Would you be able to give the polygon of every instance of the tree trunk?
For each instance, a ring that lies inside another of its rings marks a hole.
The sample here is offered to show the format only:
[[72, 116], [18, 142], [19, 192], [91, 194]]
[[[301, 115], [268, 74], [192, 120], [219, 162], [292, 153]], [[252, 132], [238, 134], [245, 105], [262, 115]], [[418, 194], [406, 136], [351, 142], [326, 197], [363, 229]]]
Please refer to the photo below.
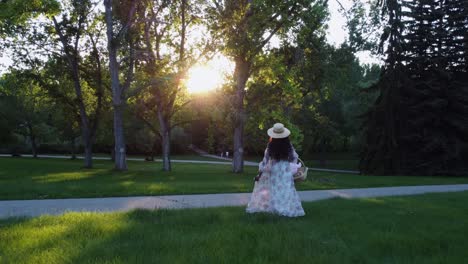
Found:
[[237, 173], [241, 173], [243, 170], [244, 163], [243, 156], [243, 135], [244, 125], [242, 121], [241, 123], [237, 124], [236, 122], [236, 126], [234, 130], [234, 143], [233, 164], [233, 172]]
[[126, 155], [125, 142], [123, 125], [122, 112], [122, 106], [114, 106], [114, 132], [115, 146], [114, 151], [115, 155], [114, 159], [115, 165], [115, 169], [123, 171], [123, 170], [127, 170]]
[[37, 158], [37, 149], [36, 138], [34, 134], [34, 132], [32, 126], [28, 121], [27, 124], [29, 132], [29, 136], [31, 141], [31, 145], [33, 158]]
[[72, 136], [70, 144], [71, 152], [71, 159], [74, 160], [78, 157], [76, 157], [75, 142], [75, 137]]
[[37, 158], [37, 148], [36, 139], [34, 135], [31, 135], [30, 138], [31, 139], [32, 153], [34, 158]]
[[113, 147], [111, 150], [111, 161], [114, 162], [115, 162], [115, 150]]
[[158, 117], [160, 126], [160, 130], [162, 142], [161, 144], [162, 146], [163, 171], [171, 171], [170, 150], [170, 123], [169, 121], [159, 109], [158, 112]]
[[[76, 101], [77, 101], [80, 114], [80, 117], [82, 137], [85, 144], [85, 168], [92, 168], [92, 150], [93, 136], [91, 132], [90, 124], [84, 101], [82, 94], [82, 89], [80, 79], [78, 57], [77, 58], [78, 50], [78, 41], [81, 33], [82, 32], [78, 31], [75, 42], [75, 45], [71, 52], [66, 38], [63, 34], [59, 25], [54, 17], [52, 18], [56, 30], [62, 43], [62, 47], [64, 51], [68, 61], [71, 73], [73, 79], [76, 96]], [[81, 29], [81, 23], [80, 25], [80, 31]]]
[[243, 147], [243, 139], [245, 119], [246, 119], [244, 106], [244, 102], [245, 88], [247, 80], [249, 76], [250, 68], [250, 63], [241, 58], [242, 59], [236, 59], [236, 63], [235, 67], [234, 76], [236, 82], [235, 113], [235, 120], [234, 137], [233, 141], [234, 145], [233, 154], [233, 172], [238, 173], [243, 172], [243, 168], [244, 164], [243, 155], [244, 152]]
[[162, 139], [163, 139], [162, 146], [162, 151], [163, 169], [165, 171], [171, 171], [170, 151], [170, 131], [166, 130], [163, 132]]
[[84, 142], [84, 148], [85, 154], [84, 156], [85, 168], [92, 168], [92, 142], [90, 137], [87, 137]]
[[108, 47], [109, 55], [109, 67], [111, 78], [111, 83], [113, 103], [114, 119], [114, 145], [115, 155], [114, 166], [116, 170], [122, 171], [127, 170], [126, 157], [125, 143], [123, 127], [122, 111], [125, 103], [123, 99], [122, 90], [119, 79], [119, 72], [117, 60], [117, 51], [116, 42], [113, 36], [112, 2], [109, 0], [104, 0], [105, 10], [105, 14], [107, 30]]

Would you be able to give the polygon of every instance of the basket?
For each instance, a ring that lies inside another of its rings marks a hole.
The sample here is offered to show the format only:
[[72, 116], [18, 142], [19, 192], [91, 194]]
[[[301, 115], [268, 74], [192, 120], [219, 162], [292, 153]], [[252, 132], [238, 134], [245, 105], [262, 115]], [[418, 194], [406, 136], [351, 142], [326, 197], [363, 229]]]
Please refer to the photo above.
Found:
[[302, 160], [298, 158], [298, 160], [302, 165], [298, 170], [296, 174], [294, 174], [294, 181], [297, 182], [301, 182], [306, 180], [307, 178], [308, 169], [305, 165], [305, 164]]

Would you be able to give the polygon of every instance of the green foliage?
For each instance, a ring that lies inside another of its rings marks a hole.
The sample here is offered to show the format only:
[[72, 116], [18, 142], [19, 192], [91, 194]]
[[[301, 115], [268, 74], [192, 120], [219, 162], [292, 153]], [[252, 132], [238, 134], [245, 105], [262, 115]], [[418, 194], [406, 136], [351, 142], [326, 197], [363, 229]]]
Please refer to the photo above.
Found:
[[361, 170], [366, 173], [428, 175], [465, 175], [467, 170], [468, 146], [466, 135], [468, 131], [468, 89], [466, 50], [468, 46], [466, 39], [466, 31], [468, 11], [461, 1], [396, 1], [388, 2], [384, 9], [390, 22], [382, 39], [387, 45], [387, 58], [384, 72], [379, 81], [373, 88], [381, 92], [374, 105], [366, 116], [366, 143], [361, 162]]
[[252, 60], [262, 49], [267, 44], [271, 37], [277, 33], [282, 34], [286, 34], [294, 27], [301, 23], [301, 20], [305, 19], [315, 12], [317, 6], [323, 6], [323, 1], [306, 0], [296, 1], [286, 1], [282, 0], [266, 1], [221, 1], [217, 0], [213, 1], [214, 5], [207, 9], [209, 19], [214, 22], [210, 25], [213, 35], [222, 42], [222, 50], [226, 55], [237, 59]]
[[[2, 137], [5, 141], [2, 143], [15, 143], [15, 135], [20, 135], [25, 137], [32, 144], [39, 144], [41, 140], [48, 140], [56, 130], [52, 128], [51, 119], [51, 111], [54, 107], [53, 102], [43, 89], [32, 79], [28, 75], [27, 71], [13, 71], [2, 76], [0, 84], [0, 108], [2, 123], [1, 131]], [[36, 145], [33, 145], [33, 151], [35, 151]], [[10, 139], [14, 142], [9, 142]]]
[[[138, 1], [133, 22], [127, 25], [130, 6], [134, 1], [113, 1], [115, 40], [119, 47], [118, 58], [121, 69], [120, 80], [125, 79], [134, 58], [135, 73], [130, 85], [123, 95], [128, 104], [124, 111], [127, 146], [130, 153], [158, 153], [161, 145], [161, 126], [159, 113], [173, 131], [172, 145], [182, 152], [191, 143], [213, 152], [232, 151], [234, 128], [240, 112], [245, 120], [245, 150], [247, 154], [262, 155], [267, 139], [266, 130], [276, 122], [283, 122], [292, 132], [291, 139], [296, 149], [306, 155], [318, 152], [358, 150], [361, 138], [358, 115], [362, 114], [375, 97], [373, 93], [361, 92], [373, 83], [379, 73], [378, 66], [361, 66], [355, 56], [353, 43], [334, 48], [325, 42], [328, 16], [327, 1], [318, 0], [296, 1], [160, 1], [152, 2]], [[105, 26], [98, 1], [62, 1], [58, 6], [61, 10], [50, 8], [57, 21], [57, 26], [47, 17], [35, 18], [40, 9], [21, 22], [14, 39], [8, 39], [16, 66], [27, 68], [30, 76], [55, 106], [50, 114], [51, 124], [55, 130], [55, 139], [48, 143], [68, 145], [73, 143], [82, 133], [83, 116], [76, 104], [80, 99], [75, 90], [74, 76], [70, 68], [70, 58], [77, 67], [83, 103], [90, 127], [96, 128], [93, 136], [100, 152], [108, 152], [113, 143], [113, 120], [109, 73], [107, 69]], [[198, 96], [188, 94], [184, 86], [187, 70], [194, 64], [208, 59], [216, 50], [241, 63], [248, 77], [244, 101], [245, 112], [239, 111], [235, 91], [236, 83], [232, 77], [222, 90]], [[13, 143], [17, 138], [13, 133], [0, 133], [3, 140]], [[0, 125], [12, 131], [11, 124], [0, 117]], [[270, 45], [270, 36], [278, 36], [279, 46]], [[182, 42], [184, 24], [186, 39], [191, 41]], [[63, 33], [65, 47], [61, 41], [59, 32]], [[32, 11], [38, 0], [29, 7]], [[78, 32], [80, 37], [75, 51]]]
[[366, 126], [367, 138], [365, 151], [361, 161], [361, 168], [367, 173], [390, 174], [429, 175], [466, 175], [465, 162], [464, 162], [468, 145], [464, 135], [468, 132], [466, 115], [468, 115], [468, 89], [466, 76], [453, 74], [438, 70], [425, 71], [420, 77], [409, 77], [405, 67], [399, 67], [384, 75], [376, 86], [382, 91], [375, 105], [368, 114]]
[[190, 125], [186, 126], [186, 130], [191, 134], [191, 143], [203, 149], [210, 145], [211, 147], [210, 152], [217, 154], [222, 152], [231, 151], [232, 147], [233, 120], [234, 110], [232, 103], [232, 95], [229, 90], [232, 86], [227, 86], [226, 89], [213, 91], [209, 93], [196, 94], [192, 96], [188, 109], [191, 111], [192, 121]]
[[387, 31], [385, 29], [387, 20], [381, 16], [382, 9], [382, 5], [384, 1], [380, 0], [368, 0], [370, 1], [353, 0], [351, 8], [346, 11], [342, 10], [343, 15], [345, 15], [347, 20], [348, 42], [351, 48], [355, 51], [370, 51], [376, 56], [383, 47], [381, 40], [381, 36], [385, 35]]
[[54, 0], [2, 0], [0, 3], [0, 37], [6, 34], [13, 35], [17, 30], [21, 30], [21, 27], [25, 26], [26, 22], [30, 19], [38, 16], [42, 14], [49, 15], [55, 15], [59, 10], [60, 5], [58, 1]]

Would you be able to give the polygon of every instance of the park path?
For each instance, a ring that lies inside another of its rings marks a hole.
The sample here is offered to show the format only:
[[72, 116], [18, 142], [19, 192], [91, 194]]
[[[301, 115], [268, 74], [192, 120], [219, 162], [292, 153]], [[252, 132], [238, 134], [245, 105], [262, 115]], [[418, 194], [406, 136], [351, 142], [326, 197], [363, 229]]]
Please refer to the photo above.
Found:
[[[207, 154], [201, 154], [201, 156], [206, 157], [219, 159], [224, 161], [215, 161], [193, 160], [185, 160], [171, 159], [171, 162], [176, 163], [182, 163], [205, 164], [231, 165], [232, 165], [232, 159], [220, 157], [215, 155]], [[340, 173], [355, 174], [359, 174], [359, 171], [347, 170], [328, 169], [318, 168], [310, 168], [309, 166], [309, 170], [327, 172]], [[39, 158], [49, 158], [66, 159], [70, 159], [72, 156], [64, 155], [47, 155], [41, 154], [36, 156]], [[244, 161], [244, 166], [251, 166], [258, 167], [258, 162]], [[111, 157], [93, 157], [93, 160], [111, 160]], [[134, 161], [145, 161], [145, 158], [131, 158], [127, 157], [127, 160]], [[34, 156], [30, 154], [21, 154], [21, 157], [30, 158]], [[11, 154], [0, 154], [0, 157], [12, 157]], [[162, 159], [155, 159], [154, 162], [162, 162]], [[75, 156], [79, 159], [83, 159], [83, 156]]]
[[[230, 165], [233, 163], [229, 162], [210, 161], [198, 160], [183, 160], [171, 159], [171, 162], [178, 163], [190, 163], [207, 164], [211, 164]], [[36, 156], [39, 158], [46, 158], [67, 159], [71, 159], [71, 156], [67, 155], [46, 155], [40, 154]], [[143, 158], [131, 158], [127, 157], [127, 160], [134, 161], [140, 161], [150, 162], [152, 161], [147, 161]], [[93, 160], [111, 160], [111, 158], [109, 157], [93, 157]], [[28, 154], [21, 154], [22, 159], [23, 158], [32, 158], [33, 156], [34, 155]], [[0, 154], [0, 157], [11, 157], [11, 155], [9, 154]], [[84, 159], [84, 157], [79, 155], [75, 157], [78, 159]], [[155, 159], [154, 162], [162, 162], [162, 160], [160, 159]], [[251, 166], [253, 165], [248, 165]]]
[[[155, 196], [125, 197], [97, 198], [61, 199], [0, 201], [0, 218], [28, 216], [37, 216], [47, 214], [57, 215], [67, 212], [81, 212], [85, 211], [100, 212], [127, 211], [135, 209], [178, 209], [229, 206], [245, 206], [248, 202], [250, 197], [250, 193], [225, 193], [219, 194], [179, 195]], [[436, 185], [370, 188], [325, 190], [303, 191], [298, 192], [302, 201], [314, 201], [338, 197], [347, 199], [389, 196], [397, 196], [414, 195], [428, 193], [451, 192], [468, 191], [468, 184], [458, 184], [456, 185]]]

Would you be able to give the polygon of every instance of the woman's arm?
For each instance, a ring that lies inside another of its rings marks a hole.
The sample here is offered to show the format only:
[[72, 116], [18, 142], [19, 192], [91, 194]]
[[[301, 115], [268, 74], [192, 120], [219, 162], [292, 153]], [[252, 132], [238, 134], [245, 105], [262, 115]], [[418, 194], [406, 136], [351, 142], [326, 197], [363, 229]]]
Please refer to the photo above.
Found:
[[291, 145], [292, 150], [292, 154], [291, 161], [289, 162], [296, 164], [298, 161], [299, 156], [298, 155], [295, 150], [293, 146]]
[[268, 164], [269, 159], [268, 154], [268, 148], [265, 149], [267, 150], [265, 150], [263, 159], [259, 164], [259, 172], [263, 172], [264, 170], [268, 170], [267, 166]]

